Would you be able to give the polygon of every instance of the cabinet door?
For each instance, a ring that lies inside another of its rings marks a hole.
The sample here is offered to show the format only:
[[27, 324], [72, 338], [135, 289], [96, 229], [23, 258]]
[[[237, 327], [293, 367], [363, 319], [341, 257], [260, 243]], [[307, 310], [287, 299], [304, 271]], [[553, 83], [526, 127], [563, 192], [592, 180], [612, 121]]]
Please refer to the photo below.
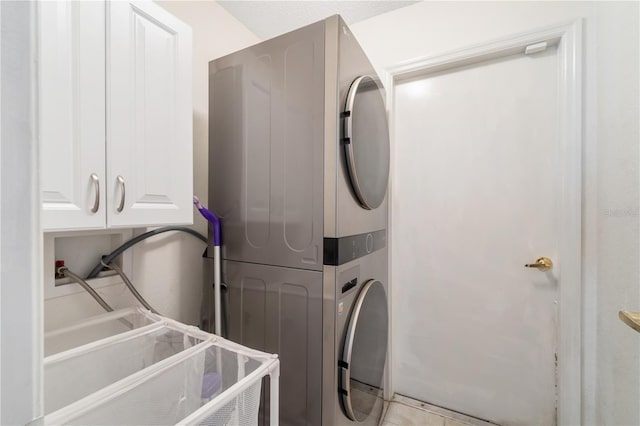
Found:
[[55, 230], [105, 227], [105, 10], [105, 2], [40, 2], [39, 7], [38, 39], [39, 43], [39, 131], [41, 156], [42, 224], [44, 230]]
[[192, 166], [191, 29], [153, 2], [118, 1], [108, 3], [107, 108], [107, 201], [108, 207], [107, 224], [111, 227], [141, 226], [174, 223], [192, 223], [193, 216], [192, 199]]

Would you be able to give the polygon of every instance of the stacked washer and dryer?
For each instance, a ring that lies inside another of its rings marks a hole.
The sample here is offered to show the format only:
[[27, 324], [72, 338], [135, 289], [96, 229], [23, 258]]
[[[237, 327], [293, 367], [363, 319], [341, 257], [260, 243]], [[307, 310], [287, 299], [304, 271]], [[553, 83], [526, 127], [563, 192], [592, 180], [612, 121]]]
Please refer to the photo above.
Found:
[[[383, 387], [389, 329], [387, 299], [387, 185], [389, 169], [389, 139], [383, 89], [377, 74], [343, 20], [335, 16], [210, 62], [210, 100], [209, 203], [222, 220], [222, 281], [228, 285], [226, 323], [227, 337], [248, 347], [279, 354], [281, 362], [280, 391], [280, 418], [283, 425], [337, 425], [359, 423], [378, 425], [384, 408]], [[268, 418], [268, 404], [264, 404], [263, 418]]]

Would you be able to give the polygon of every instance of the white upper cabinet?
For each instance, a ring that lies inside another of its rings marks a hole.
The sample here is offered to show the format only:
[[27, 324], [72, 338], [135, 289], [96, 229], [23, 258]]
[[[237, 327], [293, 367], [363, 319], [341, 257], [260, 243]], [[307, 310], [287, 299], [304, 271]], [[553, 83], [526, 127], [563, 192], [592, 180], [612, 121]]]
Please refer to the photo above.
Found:
[[151, 1], [71, 2], [40, 2], [39, 17], [39, 56], [41, 167], [44, 230], [62, 230], [144, 226], [192, 223], [192, 175], [191, 29]]
[[192, 222], [192, 168], [191, 29], [156, 4], [149, 2], [115, 1], [108, 3], [107, 122], [108, 189], [107, 198], [108, 213], [107, 224], [113, 227]]
[[100, 2], [42, 2], [39, 6], [39, 98], [41, 182], [43, 207], [42, 224], [44, 229], [104, 228], [106, 223], [105, 194], [105, 4]]

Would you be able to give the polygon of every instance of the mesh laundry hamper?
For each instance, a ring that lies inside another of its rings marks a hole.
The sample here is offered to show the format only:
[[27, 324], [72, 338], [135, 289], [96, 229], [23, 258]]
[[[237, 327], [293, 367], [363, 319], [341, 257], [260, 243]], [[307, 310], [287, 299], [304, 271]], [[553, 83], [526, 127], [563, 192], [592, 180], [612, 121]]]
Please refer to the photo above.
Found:
[[74, 326], [48, 333], [45, 337], [44, 384], [45, 424], [110, 425], [152, 425], [197, 424], [214, 426], [231, 425], [245, 426], [257, 425], [262, 379], [269, 374], [271, 391], [270, 425], [278, 425], [278, 387], [279, 363], [277, 356], [253, 350], [139, 308], [132, 308], [102, 315]]

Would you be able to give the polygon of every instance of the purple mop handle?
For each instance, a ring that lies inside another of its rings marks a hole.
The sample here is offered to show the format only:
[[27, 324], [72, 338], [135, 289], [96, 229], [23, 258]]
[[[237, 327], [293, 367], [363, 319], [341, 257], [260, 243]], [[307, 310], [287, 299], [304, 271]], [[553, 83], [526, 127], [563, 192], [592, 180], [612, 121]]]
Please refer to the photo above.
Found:
[[212, 224], [213, 228], [213, 234], [214, 246], [220, 247], [220, 240], [221, 242], [220, 233], [220, 222], [217, 216], [201, 204], [197, 196], [194, 195], [193, 200], [194, 204], [198, 209], [201, 214], [208, 222]]

